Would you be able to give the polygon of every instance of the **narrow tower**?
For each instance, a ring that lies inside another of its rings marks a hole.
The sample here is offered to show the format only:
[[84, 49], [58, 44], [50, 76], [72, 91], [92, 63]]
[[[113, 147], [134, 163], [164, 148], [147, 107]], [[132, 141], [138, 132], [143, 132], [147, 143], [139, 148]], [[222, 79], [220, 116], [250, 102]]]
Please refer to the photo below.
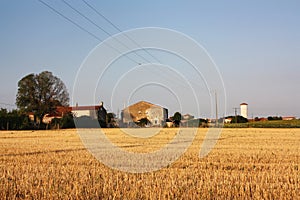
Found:
[[241, 103], [240, 106], [241, 116], [247, 119], [248, 117], [248, 104], [246, 103]]

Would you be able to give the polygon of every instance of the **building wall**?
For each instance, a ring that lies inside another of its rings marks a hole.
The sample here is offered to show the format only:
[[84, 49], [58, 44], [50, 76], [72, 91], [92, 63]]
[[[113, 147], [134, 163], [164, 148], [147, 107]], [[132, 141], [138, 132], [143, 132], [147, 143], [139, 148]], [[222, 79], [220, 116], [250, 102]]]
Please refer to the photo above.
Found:
[[132, 121], [133, 123], [133, 120], [128, 109], [124, 109], [121, 113], [121, 115], [122, 123], [127, 124], [131, 123]]
[[90, 110], [89, 112], [89, 116], [93, 119], [97, 119], [97, 110]]
[[163, 126], [165, 122], [166, 119], [165, 114], [165, 109], [160, 107], [152, 107], [148, 109], [147, 108], [146, 114], [147, 112], [147, 118], [148, 118], [152, 125], [153, 126]]
[[73, 113], [75, 117], [88, 116], [90, 116], [90, 110], [75, 110], [71, 112]]

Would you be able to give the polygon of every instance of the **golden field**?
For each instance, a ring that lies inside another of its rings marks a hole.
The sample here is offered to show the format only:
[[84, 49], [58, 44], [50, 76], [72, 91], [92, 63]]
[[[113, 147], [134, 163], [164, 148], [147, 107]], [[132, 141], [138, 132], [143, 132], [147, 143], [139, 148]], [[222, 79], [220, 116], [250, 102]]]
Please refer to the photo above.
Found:
[[[7, 199], [300, 199], [300, 129], [223, 129], [220, 137], [214, 149], [204, 158], [199, 158], [199, 151], [207, 129], [199, 129], [196, 137], [189, 149], [174, 163], [158, 171], [145, 173], [130, 173], [111, 169], [98, 161], [85, 149], [75, 130], [29, 131], [0, 131], [0, 199]], [[147, 139], [132, 138], [117, 129], [105, 129], [106, 136], [115, 144], [128, 151], [135, 152], [147, 152], [159, 149], [170, 141], [177, 131], [176, 129], [163, 129], [159, 134]]]

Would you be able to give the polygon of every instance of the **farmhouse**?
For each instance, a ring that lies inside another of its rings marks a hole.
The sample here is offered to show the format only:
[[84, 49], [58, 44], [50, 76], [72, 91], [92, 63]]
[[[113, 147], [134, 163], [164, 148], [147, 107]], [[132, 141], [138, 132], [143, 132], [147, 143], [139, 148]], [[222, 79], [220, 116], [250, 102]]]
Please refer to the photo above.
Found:
[[149, 122], [147, 126], [155, 127], [159, 127], [164, 126], [168, 117], [168, 109], [162, 107], [145, 101], [141, 101], [139, 102], [134, 104], [128, 107], [123, 109], [121, 113], [121, 121], [123, 126], [126, 127], [131, 127], [140, 122], [140, 120], [145, 120], [145, 119]]
[[67, 107], [63, 107], [61, 106], [57, 107], [57, 113], [59, 116], [63, 116], [65, 114], [71, 111], [74, 117], [78, 117], [87, 116], [93, 119], [97, 119], [99, 114], [102, 116], [106, 115], [106, 110], [103, 105], [103, 103], [102, 101], [99, 105], [85, 106], [78, 106], [78, 104], [75, 106]]
[[85, 106], [78, 106], [78, 104], [75, 106], [68, 107], [58, 106], [56, 109], [55, 113], [51, 114], [46, 114], [43, 119], [43, 122], [47, 124], [51, 122], [53, 118], [61, 118], [66, 114], [71, 112], [75, 118], [86, 116], [91, 118], [92, 119], [98, 119], [99, 121], [104, 123], [100, 126], [103, 127], [105, 127], [106, 121], [106, 116], [107, 112], [103, 105], [103, 103], [102, 101], [99, 105]]

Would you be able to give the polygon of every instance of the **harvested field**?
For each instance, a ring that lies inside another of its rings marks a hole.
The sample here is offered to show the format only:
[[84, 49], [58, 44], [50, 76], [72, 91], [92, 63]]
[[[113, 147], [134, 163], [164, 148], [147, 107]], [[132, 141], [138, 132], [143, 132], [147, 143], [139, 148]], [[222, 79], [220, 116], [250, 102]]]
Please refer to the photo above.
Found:
[[[209, 155], [202, 159], [198, 158], [200, 146], [208, 129], [200, 129], [192, 145], [176, 162], [158, 171], [146, 173], [128, 173], [109, 168], [98, 161], [85, 149], [75, 130], [31, 131], [0, 131], [0, 193], [1, 199], [176, 199], [299, 199], [300, 189], [300, 129], [229, 129], [223, 129], [221, 136], [216, 145]], [[141, 139], [133, 138], [121, 133], [119, 129], [104, 129], [109, 139], [122, 148], [130, 152], [149, 152], [160, 148], [171, 140], [176, 133], [177, 129], [164, 129], [157, 135], [149, 139]]]

